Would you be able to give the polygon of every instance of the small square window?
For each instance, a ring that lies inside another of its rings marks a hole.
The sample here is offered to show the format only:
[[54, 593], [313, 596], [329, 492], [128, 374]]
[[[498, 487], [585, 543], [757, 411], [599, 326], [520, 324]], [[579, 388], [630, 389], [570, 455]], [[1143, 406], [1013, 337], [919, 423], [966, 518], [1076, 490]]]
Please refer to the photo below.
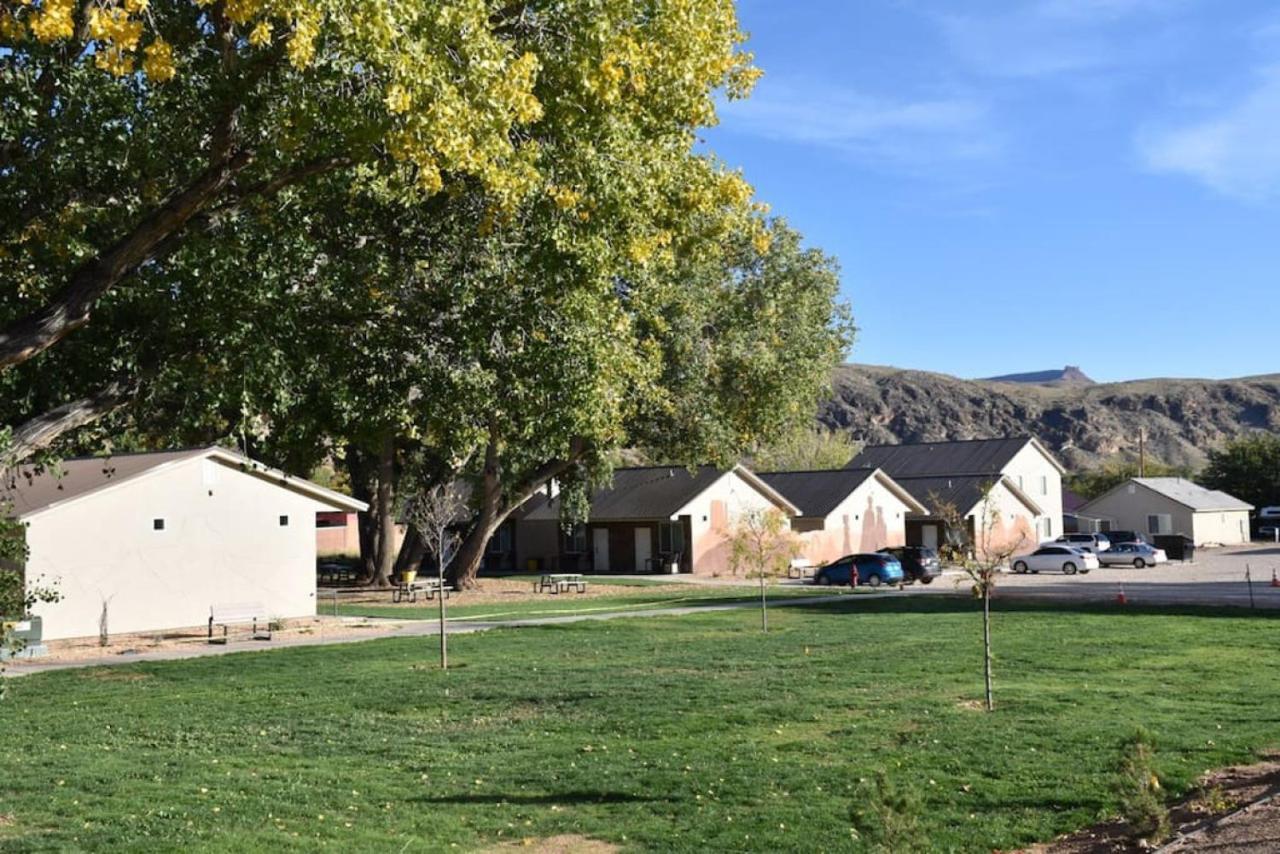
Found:
[[154, 518], [153, 521], [153, 530], [160, 531], [165, 530], [165, 520], [162, 518]]
[[289, 518], [288, 515], [279, 515], [279, 525], [282, 527], [288, 526], [289, 522]]

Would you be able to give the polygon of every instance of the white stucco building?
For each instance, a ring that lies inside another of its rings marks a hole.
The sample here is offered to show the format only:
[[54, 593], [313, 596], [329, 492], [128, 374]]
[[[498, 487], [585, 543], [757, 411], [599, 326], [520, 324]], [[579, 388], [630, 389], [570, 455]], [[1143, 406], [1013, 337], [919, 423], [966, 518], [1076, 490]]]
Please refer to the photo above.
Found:
[[272, 619], [314, 615], [317, 511], [363, 511], [366, 504], [220, 448], [64, 460], [53, 472], [10, 472], [0, 492], [25, 527], [29, 554], [24, 568], [27, 585], [54, 585], [62, 599], [32, 609], [42, 620], [45, 640], [98, 635], [104, 622], [109, 634], [158, 631], [206, 624], [212, 607], [237, 603], [258, 603]]
[[1181, 534], [1191, 538], [1197, 546], [1214, 545], [1238, 545], [1250, 542], [1250, 512], [1253, 506], [1226, 493], [1207, 489], [1181, 477], [1133, 478], [1080, 507], [1078, 513], [1082, 529], [1105, 532], [1111, 530], [1137, 531], [1149, 535]]

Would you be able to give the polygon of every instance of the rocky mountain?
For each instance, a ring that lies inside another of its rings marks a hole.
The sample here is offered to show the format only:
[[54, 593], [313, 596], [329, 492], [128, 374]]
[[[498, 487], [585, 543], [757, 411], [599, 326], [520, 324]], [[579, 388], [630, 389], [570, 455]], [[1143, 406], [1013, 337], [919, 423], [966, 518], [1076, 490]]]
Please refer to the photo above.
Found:
[[833, 398], [821, 408], [819, 419], [827, 427], [844, 430], [868, 444], [979, 438], [1034, 434], [1052, 448], [1069, 469], [1091, 469], [1116, 459], [1137, 459], [1140, 431], [1145, 429], [1147, 453], [1163, 463], [1200, 467], [1209, 449], [1256, 429], [1280, 432], [1280, 374], [1230, 380], [1156, 379], [1104, 384], [1057, 383], [1043, 384], [986, 380], [964, 380], [941, 374], [865, 365], [844, 365], [836, 371]]
[[1091, 385], [1095, 382], [1090, 378], [1078, 367], [1069, 365], [1060, 370], [1041, 371], [1037, 372], [1012, 374], [989, 378], [985, 382], [996, 382], [1047, 385]]

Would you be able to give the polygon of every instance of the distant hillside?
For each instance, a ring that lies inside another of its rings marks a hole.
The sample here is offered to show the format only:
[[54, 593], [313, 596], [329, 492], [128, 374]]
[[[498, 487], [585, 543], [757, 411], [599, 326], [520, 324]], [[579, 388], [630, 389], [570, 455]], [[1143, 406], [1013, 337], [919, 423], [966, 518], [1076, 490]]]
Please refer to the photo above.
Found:
[[1034, 434], [1047, 443], [1070, 469], [1092, 468], [1116, 458], [1137, 458], [1139, 428], [1146, 428], [1148, 454], [1165, 463], [1200, 467], [1208, 449], [1253, 430], [1280, 431], [1280, 374], [1231, 380], [1157, 379], [1105, 384], [1064, 383], [1049, 385], [989, 380], [969, 381], [941, 374], [874, 366], [846, 365], [836, 371], [834, 397], [820, 411], [819, 420], [828, 427], [844, 430], [866, 443], [889, 443]]
[[1057, 385], [1077, 384], [1091, 385], [1095, 382], [1076, 366], [1066, 366], [1065, 369], [1005, 375], [989, 378], [985, 382], [1017, 383], [1022, 384]]

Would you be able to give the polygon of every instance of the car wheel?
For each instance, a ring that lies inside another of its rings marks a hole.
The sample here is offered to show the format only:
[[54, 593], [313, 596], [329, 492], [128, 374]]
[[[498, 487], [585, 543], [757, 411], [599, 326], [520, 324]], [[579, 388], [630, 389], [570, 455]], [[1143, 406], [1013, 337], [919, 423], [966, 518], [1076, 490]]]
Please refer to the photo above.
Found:
[[932, 583], [934, 577], [922, 577], [920, 580], [922, 584], [927, 585]]
[[1068, 575], [1074, 575], [1077, 571], [1077, 566], [1073, 563], [1069, 562], [1064, 564], [1063, 568], [1063, 572]]
[[866, 584], [873, 588], [878, 588], [882, 582], [881, 577], [877, 574], [873, 574], [868, 577]]
[[824, 575], [817, 578], [817, 584], [821, 586], [830, 586], [832, 582], [829, 576]]
[[1134, 567], [1138, 569], [1142, 569], [1146, 567], [1146, 562], [1142, 558], [1138, 558], [1134, 560]]
[[1014, 563], [1013, 569], [1015, 573], [1020, 574], [1024, 574], [1028, 572], [1028, 567], [1026, 563], [1022, 561], [1019, 561]]

